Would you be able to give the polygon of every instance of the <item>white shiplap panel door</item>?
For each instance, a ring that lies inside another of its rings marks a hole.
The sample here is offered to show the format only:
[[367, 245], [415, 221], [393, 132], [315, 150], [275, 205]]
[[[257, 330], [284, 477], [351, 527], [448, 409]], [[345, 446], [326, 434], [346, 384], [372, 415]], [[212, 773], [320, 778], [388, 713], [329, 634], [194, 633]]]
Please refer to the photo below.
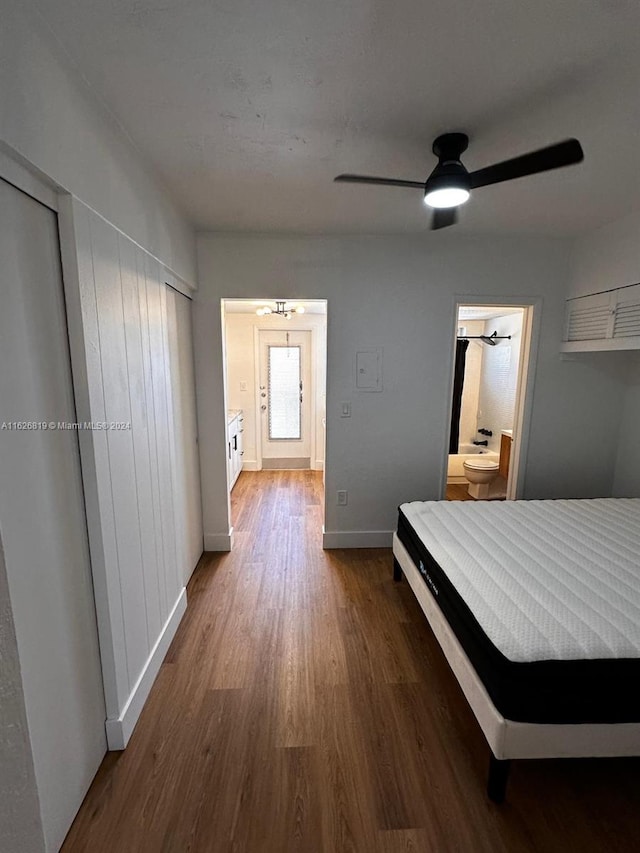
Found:
[[158, 388], [164, 380], [164, 368], [161, 354], [162, 340], [162, 328], [158, 280], [159, 262], [143, 252], [145, 274], [146, 330], [148, 338], [148, 356], [149, 360], [148, 373], [147, 404], [149, 416], [151, 455], [151, 477], [155, 525], [157, 569], [161, 620], [165, 621], [169, 607], [168, 601], [165, 536], [161, 495], [163, 479], [161, 473], [164, 425], [159, 421], [158, 412], [163, 413], [158, 403]]
[[[129, 682], [125, 641], [123, 605], [118, 567], [117, 536], [111, 485], [108, 437], [105, 430], [81, 430], [79, 435], [82, 458], [93, 579], [107, 717], [117, 717], [129, 697]], [[74, 375], [83, 377], [76, 392], [79, 421], [106, 421], [106, 416], [102, 377], [102, 358], [94, 270], [94, 254], [92, 234], [92, 213], [84, 206], [73, 201], [73, 236], [66, 238], [74, 244], [73, 261], [68, 258], [65, 279], [68, 310], [74, 320], [69, 327]]]
[[83, 471], [107, 711], [106, 730], [110, 749], [125, 747], [187, 604], [183, 579], [178, 572], [174, 502], [175, 438], [173, 432], [174, 409], [165, 285], [160, 262], [75, 199], [67, 205], [72, 215], [65, 256], [72, 353], [77, 399], [82, 419], [131, 425], [127, 428], [81, 432]]
[[[150, 382], [148, 351], [148, 336], [141, 318], [137, 250], [134, 244], [123, 236], [118, 235], [121, 276], [124, 328], [126, 345], [134, 461], [138, 521], [140, 534], [142, 578], [144, 587], [145, 619], [149, 648], [153, 645], [159, 634], [162, 626], [156, 565], [156, 535], [151, 482], [151, 461], [147, 408], [147, 386]], [[147, 359], [143, 356], [147, 349]], [[144, 288], [144, 276], [142, 282]]]
[[156, 534], [160, 547], [161, 554], [159, 558], [161, 607], [163, 620], [167, 618], [175, 599], [176, 587], [176, 558], [171, 467], [171, 450], [168, 424], [167, 391], [166, 386], [169, 381], [166, 324], [166, 301], [165, 286], [161, 282], [160, 263], [148, 255], [145, 263], [151, 374], [151, 401], [155, 431], [155, 466], [154, 475], [156, 518]]
[[102, 219], [94, 216], [91, 224], [97, 311], [100, 343], [102, 381], [104, 394], [106, 422], [113, 428], [107, 430], [109, 469], [115, 521], [117, 546], [117, 565], [111, 568], [118, 577], [121, 591], [129, 692], [137, 680], [148, 657], [149, 647], [147, 633], [145, 596], [142, 572], [142, 548], [138, 518], [134, 449], [131, 429], [117, 428], [122, 424], [131, 424], [127, 355], [124, 326], [121, 279], [117, 232]]

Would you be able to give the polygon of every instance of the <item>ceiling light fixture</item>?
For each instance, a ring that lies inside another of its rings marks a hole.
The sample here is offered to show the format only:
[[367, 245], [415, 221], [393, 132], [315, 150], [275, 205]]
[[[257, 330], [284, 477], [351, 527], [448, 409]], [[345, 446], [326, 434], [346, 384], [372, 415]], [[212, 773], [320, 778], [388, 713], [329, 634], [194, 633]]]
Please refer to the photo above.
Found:
[[291, 306], [287, 307], [285, 300], [275, 300], [276, 308], [274, 309], [267, 305], [259, 307], [256, 311], [257, 316], [263, 316], [273, 314], [280, 316], [288, 320], [292, 318], [293, 314], [303, 314], [305, 311], [304, 307], [300, 305], [295, 307]]
[[468, 200], [470, 196], [468, 175], [461, 164], [448, 163], [437, 167], [427, 181], [425, 187], [424, 203], [430, 207], [439, 209], [452, 208], [459, 206]]
[[459, 206], [468, 200], [470, 196], [469, 190], [457, 187], [446, 187], [426, 192], [424, 198], [424, 203], [433, 208], [450, 208]]

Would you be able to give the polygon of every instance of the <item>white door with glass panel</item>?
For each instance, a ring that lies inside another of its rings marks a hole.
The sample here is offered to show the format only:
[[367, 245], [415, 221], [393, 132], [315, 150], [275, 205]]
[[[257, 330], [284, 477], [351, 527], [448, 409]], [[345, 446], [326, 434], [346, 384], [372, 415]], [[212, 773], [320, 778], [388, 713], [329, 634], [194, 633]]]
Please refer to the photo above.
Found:
[[290, 331], [283, 329], [282, 331], [260, 330], [260, 361], [258, 394], [261, 437], [262, 468], [309, 468], [311, 453], [311, 414], [312, 410], [310, 357], [311, 347], [311, 331]]

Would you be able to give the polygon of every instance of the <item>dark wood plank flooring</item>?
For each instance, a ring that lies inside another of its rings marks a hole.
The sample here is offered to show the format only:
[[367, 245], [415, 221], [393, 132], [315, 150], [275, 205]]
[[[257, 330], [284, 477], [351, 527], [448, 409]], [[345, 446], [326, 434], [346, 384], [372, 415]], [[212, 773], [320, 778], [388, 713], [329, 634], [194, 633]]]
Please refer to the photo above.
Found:
[[448, 483], [446, 487], [446, 500], [450, 501], [471, 500], [476, 500], [468, 493], [468, 484], [454, 484]]
[[352, 853], [450, 853], [626, 853], [640, 848], [640, 761], [635, 759], [514, 762], [506, 802], [500, 807], [488, 801], [484, 789], [490, 751], [406, 582], [394, 585], [390, 550], [321, 551], [321, 475], [306, 471], [242, 473], [232, 495], [237, 547], [230, 554], [205, 554], [189, 584], [189, 607], [126, 752], [106, 756], [64, 845], [65, 853]]

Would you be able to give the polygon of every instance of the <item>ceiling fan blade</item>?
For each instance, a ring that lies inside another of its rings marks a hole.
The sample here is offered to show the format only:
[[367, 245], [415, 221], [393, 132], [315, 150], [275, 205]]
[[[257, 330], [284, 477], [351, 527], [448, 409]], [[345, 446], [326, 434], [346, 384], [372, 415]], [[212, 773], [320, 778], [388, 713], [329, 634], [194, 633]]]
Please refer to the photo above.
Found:
[[334, 177], [334, 182], [339, 182], [369, 184], [418, 188], [424, 190], [425, 186], [425, 182], [419, 182], [368, 176], [349, 174], [342, 174]]
[[471, 189], [515, 179], [581, 162], [585, 156], [580, 143], [575, 139], [569, 139], [564, 141], [530, 153], [472, 172], [469, 176]]
[[451, 208], [444, 208], [434, 209], [431, 225], [431, 230], [436, 230], [454, 225], [457, 221], [457, 208], [453, 207]]

